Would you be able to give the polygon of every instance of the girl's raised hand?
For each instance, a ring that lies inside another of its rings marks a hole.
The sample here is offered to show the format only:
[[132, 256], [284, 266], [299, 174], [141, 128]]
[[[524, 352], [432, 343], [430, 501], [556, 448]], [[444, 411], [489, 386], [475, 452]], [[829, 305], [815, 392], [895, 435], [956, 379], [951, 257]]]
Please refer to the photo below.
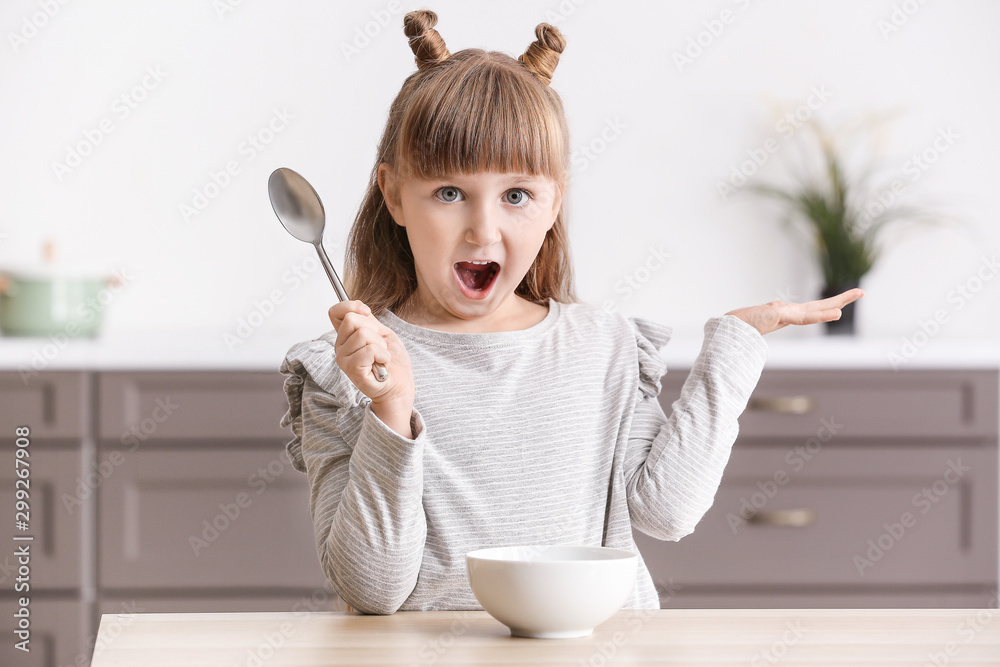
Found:
[[[371, 399], [373, 412], [389, 427], [408, 438], [412, 438], [410, 420], [414, 399], [414, 386], [411, 362], [403, 345], [394, 332], [376, 319], [367, 305], [359, 301], [342, 301], [329, 309], [329, 317], [338, 334], [335, 346], [337, 363], [359, 390]], [[373, 374], [372, 367], [375, 362], [383, 364], [388, 371], [388, 378], [380, 383]]]
[[791, 324], [802, 325], [838, 320], [841, 316], [841, 308], [863, 297], [865, 292], [858, 287], [828, 298], [802, 303], [787, 303], [783, 301], [773, 301], [763, 305], [741, 308], [725, 313], [738, 317], [753, 326], [763, 335]]

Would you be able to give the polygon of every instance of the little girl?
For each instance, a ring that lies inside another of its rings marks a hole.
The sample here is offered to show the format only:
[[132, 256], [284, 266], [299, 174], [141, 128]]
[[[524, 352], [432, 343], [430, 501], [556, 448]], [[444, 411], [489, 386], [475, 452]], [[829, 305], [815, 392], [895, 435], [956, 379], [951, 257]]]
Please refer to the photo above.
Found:
[[[324, 571], [342, 599], [359, 612], [387, 614], [400, 610], [480, 609], [466, 578], [465, 553], [490, 546], [568, 543], [635, 549], [632, 527], [665, 541], [690, 534], [713, 501], [738, 430], [738, 420], [761, 374], [767, 347], [762, 335], [784, 326], [838, 320], [841, 307], [863, 296], [861, 289], [802, 305], [780, 302], [735, 310], [706, 322], [704, 343], [668, 419], [657, 400], [665, 367], [657, 351], [670, 339], [671, 329], [641, 318], [627, 318], [575, 302], [563, 207], [571, 146], [560, 96], [548, 85], [566, 42], [556, 27], [537, 25], [536, 40], [517, 61], [503, 53], [469, 49], [450, 55], [436, 29], [437, 15], [425, 10], [407, 13], [403, 24], [418, 65], [392, 104], [367, 194], [351, 231], [345, 269], [348, 290], [357, 300], [335, 304], [328, 312], [335, 331], [291, 347], [282, 365], [289, 408], [281, 423], [295, 434], [286, 449], [295, 469], [307, 473], [318, 554]], [[626, 608], [659, 608], [658, 594], [640, 555], [637, 582]], [[375, 362], [386, 365], [389, 379], [379, 382], [371, 372]]]

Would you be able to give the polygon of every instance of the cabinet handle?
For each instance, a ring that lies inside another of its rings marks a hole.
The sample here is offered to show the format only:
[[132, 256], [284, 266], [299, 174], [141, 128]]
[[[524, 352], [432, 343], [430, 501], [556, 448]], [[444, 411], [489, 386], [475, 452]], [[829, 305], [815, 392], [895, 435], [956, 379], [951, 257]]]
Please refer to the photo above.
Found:
[[816, 400], [808, 396], [800, 395], [794, 396], [762, 397], [751, 397], [748, 403], [748, 407], [753, 410], [768, 412], [788, 414], [805, 414], [815, 409], [817, 403]]
[[798, 508], [794, 509], [779, 510], [764, 512], [758, 512], [747, 519], [748, 524], [758, 525], [777, 526], [796, 528], [804, 528], [814, 523], [816, 518], [814, 511], [807, 508]]

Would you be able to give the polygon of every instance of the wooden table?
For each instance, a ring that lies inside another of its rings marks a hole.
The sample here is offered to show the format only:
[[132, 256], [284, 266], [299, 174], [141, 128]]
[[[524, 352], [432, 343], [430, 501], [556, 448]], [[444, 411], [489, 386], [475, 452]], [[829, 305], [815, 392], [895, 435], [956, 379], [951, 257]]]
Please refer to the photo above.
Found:
[[576, 666], [693, 664], [706, 665], [847, 665], [856, 664], [935, 665], [1000, 665], [1000, 609], [895, 609], [673, 610], [623, 610], [596, 629], [591, 637], [563, 640], [512, 638], [506, 628], [482, 611], [401, 612], [388, 616], [369, 616], [343, 612], [295, 613], [189, 613], [103, 614], [91, 667], [231, 666], [264, 667], [359, 665], [569, 665]]

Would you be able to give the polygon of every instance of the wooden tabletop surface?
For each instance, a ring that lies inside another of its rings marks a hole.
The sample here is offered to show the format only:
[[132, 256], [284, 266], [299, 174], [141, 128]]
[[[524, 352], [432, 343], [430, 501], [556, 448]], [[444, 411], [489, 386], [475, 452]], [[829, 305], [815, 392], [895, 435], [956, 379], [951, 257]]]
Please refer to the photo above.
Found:
[[671, 609], [667, 610], [622, 610], [586, 638], [556, 640], [513, 638], [505, 627], [482, 611], [400, 612], [385, 617], [342, 612], [296, 613], [156, 613], [103, 615], [91, 667], [243, 666], [248, 667], [329, 667], [339, 665], [520, 665], [667, 665], [676, 664], [765, 666], [778, 665], [989, 665], [1000, 666], [1000, 609], [844, 609], [734, 610]]

